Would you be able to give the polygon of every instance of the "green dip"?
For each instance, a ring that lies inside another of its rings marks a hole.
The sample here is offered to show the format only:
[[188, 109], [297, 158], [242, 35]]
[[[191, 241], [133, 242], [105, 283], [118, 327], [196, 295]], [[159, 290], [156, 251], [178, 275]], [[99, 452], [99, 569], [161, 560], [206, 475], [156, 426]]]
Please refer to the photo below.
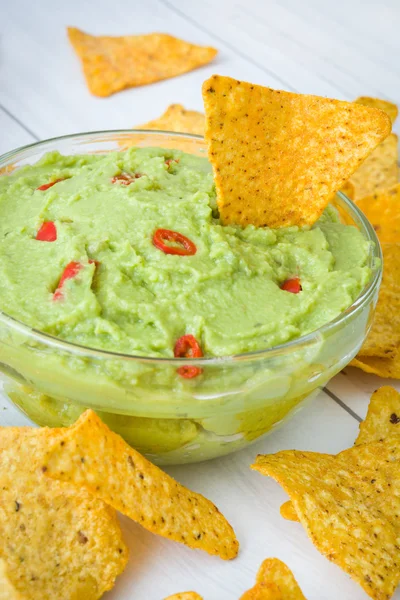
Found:
[[[205, 356], [222, 356], [258, 350], [281, 344], [315, 330], [338, 315], [354, 301], [371, 276], [367, 263], [369, 246], [358, 229], [340, 223], [335, 211], [329, 208], [312, 229], [289, 228], [278, 230], [222, 226], [218, 220], [211, 167], [206, 159], [176, 151], [153, 148], [133, 148], [125, 152], [78, 156], [62, 156], [55, 152], [45, 155], [39, 162], [0, 179], [0, 310], [35, 328], [80, 345], [142, 356], [172, 357], [176, 340], [186, 334], [193, 334], [199, 342]], [[177, 231], [190, 239], [198, 249], [194, 256], [167, 255], [152, 244], [153, 234], [159, 228]], [[78, 274], [64, 283], [62, 299], [54, 300], [53, 295], [64, 269], [73, 260], [83, 265]], [[53, 242], [38, 241], [35, 237], [43, 222], [54, 221], [58, 239]], [[279, 289], [282, 282], [296, 276], [300, 278], [302, 291], [296, 294]], [[112, 178], [122, 173], [141, 174], [129, 185], [111, 182]], [[56, 179], [64, 179], [43, 191], [36, 188]]]
[[[223, 226], [219, 223], [211, 168], [207, 159], [177, 151], [154, 148], [133, 148], [125, 152], [65, 157], [53, 151], [37, 163], [0, 178], [0, 310], [33, 328], [82, 346], [147, 357], [173, 357], [176, 341], [183, 335], [193, 334], [206, 357], [228, 356], [276, 346], [319, 328], [350, 306], [371, 277], [369, 244], [355, 227], [342, 224], [332, 206], [312, 228], [277, 230]], [[356, 311], [346, 322], [288, 352], [209, 362], [192, 380], [179, 375], [175, 361], [134, 360], [71, 348], [67, 351], [0, 320], [0, 370], [10, 376], [5, 388], [10, 398], [40, 425], [58, 426], [71, 424], [87, 406], [94, 408], [109, 425], [150, 458], [164, 464], [202, 460], [240, 449], [277, 425], [290, 412], [351, 359], [365, 335], [369, 311]], [[153, 244], [154, 233], [160, 228], [179, 232], [195, 244], [196, 253], [187, 257], [165, 253]], [[58, 238], [52, 242], [35, 239], [39, 230], [47, 222], [54, 222]], [[65, 269], [72, 262], [81, 266], [75, 275], [63, 282], [59, 299], [53, 296]], [[280, 288], [283, 282], [294, 277], [300, 278], [302, 290], [294, 294]], [[129, 185], [111, 181], [122, 174], [137, 175]], [[43, 190], [37, 189], [59, 179], [63, 180]]]

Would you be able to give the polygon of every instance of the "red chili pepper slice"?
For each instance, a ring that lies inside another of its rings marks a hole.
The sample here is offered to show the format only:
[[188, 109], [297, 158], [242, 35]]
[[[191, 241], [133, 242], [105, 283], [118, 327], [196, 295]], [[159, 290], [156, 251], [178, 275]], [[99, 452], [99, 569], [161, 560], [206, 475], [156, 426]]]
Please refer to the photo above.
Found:
[[[190, 334], [180, 337], [176, 342], [174, 348], [174, 358], [196, 358], [203, 357], [203, 352], [198, 342], [194, 336]], [[202, 373], [202, 369], [195, 366], [184, 365], [184, 366], [178, 368], [176, 373], [185, 378], [193, 378]]]
[[62, 289], [64, 284], [66, 280], [74, 278], [79, 272], [82, 269], [83, 265], [78, 262], [72, 261], [65, 267], [60, 279], [57, 287], [53, 295], [53, 300], [58, 300], [63, 297]]
[[57, 241], [57, 230], [55, 225], [53, 221], [43, 222], [43, 223], [38, 231], [36, 235], [36, 240], [50, 242]]
[[60, 178], [58, 179], [57, 179], [52, 182], [47, 183], [42, 185], [35, 189], [42, 191], [45, 191], [54, 185], [59, 182], [64, 181], [64, 178]]
[[111, 182], [112, 184], [119, 183], [119, 184], [127, 186], [131, 184], [134, 180], [139, 178], [143, 176], [141, 173], [136, 173], [132, 175], [127, 173], [122, 173], [118, 175], [113, 177], [112, 176]]
[[[153, 236], [153, 245], [167, 254], [187, 256], [196, 254], [197, 250], [196, 245], [187, 237], [175, 231], [164, 229], [157, 229]], [[171, 246], [166, 244], [165, 241], [175, 242], [179, 246]]]
[[303, 290], [300, 281], [301, 280], [297, 277], [293, 278], [291, 278], [282, 283], [280, 287], [281, 289], [291, 293], [295, 293], [296, 294]]

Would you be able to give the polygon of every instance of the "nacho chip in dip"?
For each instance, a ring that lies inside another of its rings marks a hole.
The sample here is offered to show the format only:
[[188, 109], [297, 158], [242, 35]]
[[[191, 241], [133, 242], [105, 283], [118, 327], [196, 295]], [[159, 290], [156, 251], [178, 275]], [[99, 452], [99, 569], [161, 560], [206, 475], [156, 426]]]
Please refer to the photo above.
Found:
[[356, 103], [375, 108], [382, 110], [388, 114], [393, 124], [396, 119], [398, 115], [398, 109], [397, 105], [389, 101], [381, 99], [369, 97], [363, 96], [365, 97], [358, 97], [355, 101]]
[[206, 137], [209, 159], [213, 167], [219, 211], [223, 223], [275, 227], [312, 225], [319, 218], [335, 191], [339, 190], [360, 164], [390, 133], [391, 123], [387, 114], [380, 110], [356, 104], [314, 96], [295, 94], [263, 87], [221, 76], [215, 75], [203, 83], [203, 95], [206, 112]]

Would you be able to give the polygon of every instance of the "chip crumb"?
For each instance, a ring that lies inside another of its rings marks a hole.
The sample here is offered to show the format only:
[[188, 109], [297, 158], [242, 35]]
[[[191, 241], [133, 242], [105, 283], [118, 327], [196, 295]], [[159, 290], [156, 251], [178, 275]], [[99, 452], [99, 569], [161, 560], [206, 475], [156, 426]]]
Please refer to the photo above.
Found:
[[270, 558], [263, 561], [257, 575], [256, 585], [241, 596], [240, 600], [306, 600], [293, 574], [286, 564], [276, 558]]

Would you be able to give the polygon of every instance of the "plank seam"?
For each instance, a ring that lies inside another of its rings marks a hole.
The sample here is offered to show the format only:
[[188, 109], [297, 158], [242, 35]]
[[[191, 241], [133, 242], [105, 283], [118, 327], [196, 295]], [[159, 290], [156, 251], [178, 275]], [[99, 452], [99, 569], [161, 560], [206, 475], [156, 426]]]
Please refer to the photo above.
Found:
[[326, 387], [322, 387], [323, 391], [337, 404], [342, 408], [350, 415], [360, 423], [361, 423], [363, 419], [349, 407], [337, 396]]
[[16, 123], [27, 133], [35, 140], [38, 141], [41, 139], [21, 121], [12, 113], [6, 108], [1, 104], [0, 105], [0, 109], [11, 119]]

